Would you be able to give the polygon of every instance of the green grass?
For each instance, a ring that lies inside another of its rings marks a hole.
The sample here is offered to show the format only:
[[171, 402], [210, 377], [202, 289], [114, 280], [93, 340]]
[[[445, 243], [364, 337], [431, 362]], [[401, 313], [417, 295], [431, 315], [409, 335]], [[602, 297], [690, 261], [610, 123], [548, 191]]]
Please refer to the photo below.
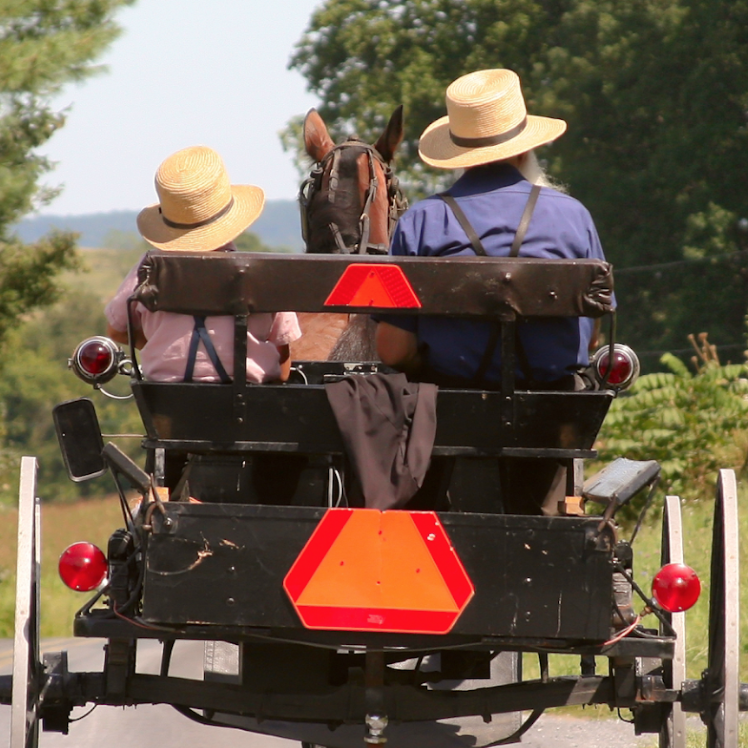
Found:
[[[113, 530], [123, 525], [118, 499], [114, 496], [109, 498], [84, 501], [73, 504], [42, 504], [41, 637], [72, 637], [72, 623], [75, 612], [83, 605], [90, 595], [71, 591], [60, 580], [57, 570], [57, 561], [63, 550], [73, 542], [86, 540], [94, 543], [105, 551], [109, 535]], [[12, 637], [14, 625], [16, 556], [17, 510], [2, 508], [0, 515], [0, 638]]]
[[[699, 679], [707, 664], [708, 645], [709, 571], [712, 535], [713, 501], [703, 500], [683, 506], [684, 561], [698, 572], [702, 585], [702, 593], [696, 605], [686, 613], [687, 678]], [[645, 592], [650, 593], [652, 577], [660, 567], [661, 527], [659, 521], [652, 521], [642, 527], [634, 543], [634, 577]], [[742, 613], [740, 621], [740, 682], [748, 682], [748, 583], [748, 553], [743, 552], [740, 561], [741, 596], [740, 603]], [[579, 657], [552, 655], [549, 659], [550, 676], [579, 675]], [[555, 709], [548, 711], [586, 717], [592, 719], [602, 719], [618, 716], [608, 706], [599, 706]], [[748, 548], [748, 486], [740, 484], [739, 531], [741, 548]], [[523, 668], [527, 679], [537, 678], [539, 674], [536, 656], [525, 654], [523, 658]], [[748, 747], [748, 725], [742, 724], [740, 745]], [[598, 658], [598, 673], [607, 675], [607, 665], [603, 658]], [[689, 741], [689, 747], [704, 744], [698, 733]], [[654, 628], [658, 625], [652, 615], [644, 619], [645, 624]], [[621, 537], [630, 538], [630, 532], [622, 531]]]

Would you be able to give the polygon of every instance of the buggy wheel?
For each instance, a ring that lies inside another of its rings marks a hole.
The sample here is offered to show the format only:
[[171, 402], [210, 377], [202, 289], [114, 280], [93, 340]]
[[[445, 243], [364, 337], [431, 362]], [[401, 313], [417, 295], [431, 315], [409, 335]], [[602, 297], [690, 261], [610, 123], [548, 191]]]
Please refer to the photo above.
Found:
[[40, 508], [36, 492], [37, 463], [35, 458], [24, 456], [21, 463], [18, 520], [18, 540], [13, 671], [10, 748], [37, 748], [39, 739], [39, 702], [43, 669], [40, 659], [39, 643], [40, 579]]
[[[662, 565], [670, 563], [683, 563], [683, 543], [682, 520], [680, 498], [676, 496], [667, 496], [663, 517], [662, 526], [661, 561]], [[680, 690], [686, 677], [686, 639], [685, 612], [679, 612], [666, 615], [676, 635], [675, 647], [673, 659], [663, 661], [663, 678], [666, 688]], [[679, 701], [671, 704], [663, 704], [663, 719], [660, 730], [659, 741], [659, 748], [686, 748], [686, 716]], [[660, 623], [660, 635], [665, 633], [663, 624]]]
[[738, 748], [739, 687], [739, 548], [737, 488], [733, 470], [720, 470], [715, 503], [712, 544], [709, 613], [709, 645], [708, 668], [705, 674], [706, 696], [706, 707], [702, 717], [707, 727], [707, 748]]

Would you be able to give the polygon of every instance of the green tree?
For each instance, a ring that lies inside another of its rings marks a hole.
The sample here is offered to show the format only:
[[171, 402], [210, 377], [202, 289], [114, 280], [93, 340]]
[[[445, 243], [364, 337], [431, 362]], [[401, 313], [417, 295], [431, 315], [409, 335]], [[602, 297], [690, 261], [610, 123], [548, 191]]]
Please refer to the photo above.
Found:
[[264, 244], [262, 240], [256, 233], [249, 231], [245, 231], [233, 241], [238, 251], [247, 252], [291, 252], [294, 250], [284, 247], [270, 247]]
[[75, 234], [55, 233], [32, 245], [23, 245], [9, 229], [25, 214], [49, 202], [58, 191], [40, 187], [38, 180], [54, 166], [36, 151], [64, 124], [66, 114], [54, 110], [50, 101], [67, 82], [81, 80], [101, 69], [90, 64], [117, 35], [119, 30], [113, 20], [114, 11], [134, 0], [7, 0], [0, 3], [0, 346], [20, 314], [53, 302], [59, 295], [57, 276], [63, 269], [76, 267]]
[[[748, 442], [745, 431], [745, 424], [748, 417], [748, 369], [745, 364], [721, 365], [712, 346], [702, 337], [702, 349], [707, 354], [699, 359], [697, 373], [692, 373], [683, 362], [671, 354], [663, 355], [663, 363], [667, 370], [642, 376], [630, 391], [614, 401], [601, 431], [597, 447], [601, 461], [608, 462], [618, 457], [644, 460], [655, 459], [661, 464], [664, 490], [692, 500], [712, 495], [715, 477], [720, 468], [732, 468], [742, 474], [748, 466]], [[635, 513], [644, 498], [636, 506], [627, 508], [627, 514]]]
[[[659, 274], [619, 273], [620, 335], [637, 347], [665, 350], [679, 345], [691, 329], [718, 329], [717, 344], [742, 340], [742, 322], [748, 300], [748, 274], [732, 275], [721, 259], [748, 248], [748, 197], [742, 182], [748, 167], [748, 0], [328, 0], [316, 10], [290, 64], [307, 78], [309, 89], [321, 98], [320, 112], [337, 136], [356, 130], [365, 138], [380, 130], [395, 104], [404, 103], [407, 135], [398, 162], [398, 173], [412, 196], [439, 188], [452, 176], [428, 170], [417, 160], [417, 139], [426, 125], [444, 113], [444, 90], [455, 77], [479, 68], [508, 67], [520, 73], [530, 112], [566, 118], [569, 132], [541, 152], [551, 172], [591, 209], [608, 256], [618, 269], [697, 259], [694, 269], [682, 273], [680, 265], [664, 268]], [[288, 145], [298, 140], [298, 121], [285, 132]], [[722, 293], [714, 298], [715, 277]]]
[[[6, 361], [0, 381], [0, 440], [4, 446], [0, 453], [0, 503], [11, 503], [17, 500], [18, 465], [21, 454], [34, 454], [39, 460], [39, 480], [44, 489], [42, 499], [61, 500], [100, 495], [115, 488], [109, 475], [77, 485], [70, 481], [62, 460], [53, 424], [52, 409], [56, 403], [87, 396], [94, 401], [102, 431], [106, 434], [143, 434], [143, 428], [134, 401], [112, 401], [77, 378], [67, 367], [67, 362], [79, 342], [90, 336], [105, 333], [106, 326], [100, 294], [79, 286], [77, 293], [66, 293], [58, 303], [36, 313], [8, 334], [5, 351]], [[142, 463], [141, 438], [111, 439], [105, 436]], [[106, 386], [107, 391], [124, 396], [130, 390], [124, 377], [119, 377]]]

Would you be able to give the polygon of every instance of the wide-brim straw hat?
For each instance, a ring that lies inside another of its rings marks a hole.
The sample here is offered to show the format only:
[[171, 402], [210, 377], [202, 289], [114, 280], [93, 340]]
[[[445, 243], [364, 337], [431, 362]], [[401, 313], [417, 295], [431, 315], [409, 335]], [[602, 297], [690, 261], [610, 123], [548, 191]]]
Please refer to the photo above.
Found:
[[448, 114], [429, 125], [420, 137], [419, 155], [425, 163], [438, 168], [451, 169], [466, 168], [509, 158], [555, 140], [565, 132], [567, 126], [564, 120], [528, 115], [518, 76], [513, 71], [505, 69], [490, 69], [470, 73], [455, 80], [446, 90], [446, 105]]
[[204, 146], [196, 146], [181, 150], [168, 157], [156, 172], [155, 183], [160, 202], [142, 209], [137, 218], [138, 229], [145, 240], [156, 248], [177, 251], [208, 251], [216, 249], [232, 241], [254, 222], [262, 213], [265, 197], [262, 188], [250, 185], [231, 185], [223, 160], [214, 150]]

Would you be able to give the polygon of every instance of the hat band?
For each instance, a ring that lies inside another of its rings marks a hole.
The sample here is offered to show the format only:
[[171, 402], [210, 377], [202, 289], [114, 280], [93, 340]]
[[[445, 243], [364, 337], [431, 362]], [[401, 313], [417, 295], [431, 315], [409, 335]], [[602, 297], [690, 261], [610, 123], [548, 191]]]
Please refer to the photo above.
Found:
[[233, 195], [227, 205], [214, 215], [201, 221], [193, 223], [180, 223], [172, 221], [162, 214], [159, 206], [159, 212], [161, 213], [163, 222], [171, 228], [188, 230], [208, 225], [218, 220], [228, 213], [234, 203]]
[[476, 138], [467, 138], [456, 135], [449, 129], [449, 135], [452, 142], [457, 146], [469, 148], [477, 148], [501, 144], [514, 138], [520, 134], [525, 128], [527, 124], [527, 117], [519, 124], [507, 132], [496, 135]]

